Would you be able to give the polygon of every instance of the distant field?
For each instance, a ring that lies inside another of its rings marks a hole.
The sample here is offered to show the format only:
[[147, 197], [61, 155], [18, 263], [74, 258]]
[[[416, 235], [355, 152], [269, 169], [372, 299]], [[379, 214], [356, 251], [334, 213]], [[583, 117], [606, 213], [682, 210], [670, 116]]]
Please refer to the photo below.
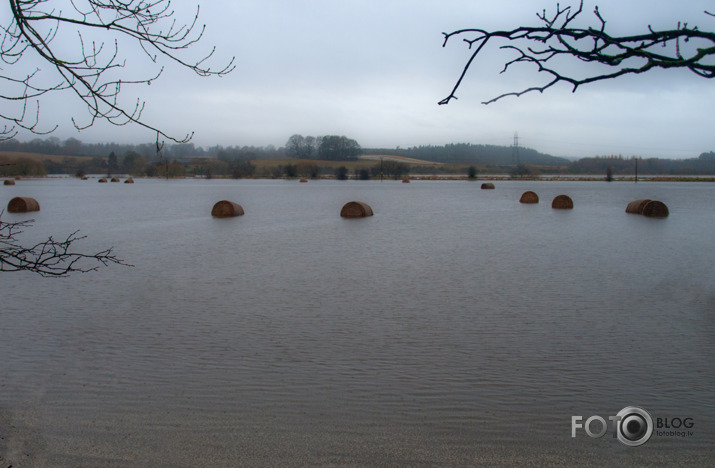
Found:
[[54, 162], [61, 162], [67, 158], [81, 161], [93, 159], [89, 156], [76, 156], [56, 155], [52, 155], [37, 153], [18, 152], [8, 151], [0, 151], [0, 159], [12, 159], [23, 158], [38, 161], [50, 160]]
[[333, 168], [344, 166], [350, 170], [354, 170], [357, 168], [367, 168], [375, 166], [375, 160], [343, 161], [314, 160], [310, 159], [284, 158], [271, 158], [269, 159], [258, 159], [250, 161], [257, 167], [262, 168], [285, 166], [291, 164], [301, 166], [299, 165], [314, 164], [322, 168], [324, 167]]
[[389, 160], [411, 164], [426, 165], [442, 165], [443, 163], [417, 159], [399, 156], [393, 155], [362, 155], [358, 158], [362, 159], [375, 161], [380, 159]]

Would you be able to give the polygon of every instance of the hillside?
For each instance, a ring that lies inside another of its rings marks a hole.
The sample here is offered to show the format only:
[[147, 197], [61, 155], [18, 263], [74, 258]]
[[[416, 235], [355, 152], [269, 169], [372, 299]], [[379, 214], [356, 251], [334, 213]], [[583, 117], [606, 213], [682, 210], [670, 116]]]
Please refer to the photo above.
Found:
[[[405, 149], [364, 149], [363, 154], [380, 154], [397, 156], [434, 162], [457, 164], [470, 164], [484, 166], [508, 166], [516, 164], [516, 157], [513, 147], [507, 146], [481, 145], [460, 143], [441, 146], [422, 146]], [[544, 154], [529, 148], [518, 148], [518, 162], [522, 164], [563, 167], [571, 162], [567, 159]]]

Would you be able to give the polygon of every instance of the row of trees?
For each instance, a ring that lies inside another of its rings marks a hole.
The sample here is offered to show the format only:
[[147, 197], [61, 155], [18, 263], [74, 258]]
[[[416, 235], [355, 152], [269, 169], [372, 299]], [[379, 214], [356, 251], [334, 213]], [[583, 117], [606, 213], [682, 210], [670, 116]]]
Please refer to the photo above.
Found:
[[305, 137], [296, 133], [290, 137], [285, 146], [285, 153], [287, 157], [303, 159], [317, 159], [335, 161], [343, 161], [356, 160], [361, 153], [361, 147], [355, 140], [342, 136], [331, 135], [314, 137], [310, 136]]
[[[715, 175], [715, 152], [701, 153], [698, 158], [680, 159], [637, 158], [638, 173], [650, 175]], [[613, 175], [627, 175], [634, 174], [636, 162], [634, 157], [626, 158], [619, 156], [608, 156], [604, 157], [583, 158], [572, 162], [561, 171], [570, 174], [605, 174], [609, 169]]]
[[[75, 138], [70, 138], [63, 140], [56, 137], [47, 138], [36, 138], [23, 142], [13, 138], [2, 141], [0, 139], [0, 151], [33, 153], [49, 155], [68, 156], [105, 156], [111, 153], [120, 154], [132, 152], [149, 159], [157, 156], [157, 143], [131, 144], [105, 143], [85, 143]], [[211, 146], [205, 149], [192, 143], [165, 144], [161, 149], [161, 155], [170, 159], [185, 160], [197, 157], [215, 158], [223, 160], [238, 159], [264, 159], [285, 157], [285, 149], [269, 145], [264, 147], [248, 146], [230, 146], [226, 147], [219, 145]]]

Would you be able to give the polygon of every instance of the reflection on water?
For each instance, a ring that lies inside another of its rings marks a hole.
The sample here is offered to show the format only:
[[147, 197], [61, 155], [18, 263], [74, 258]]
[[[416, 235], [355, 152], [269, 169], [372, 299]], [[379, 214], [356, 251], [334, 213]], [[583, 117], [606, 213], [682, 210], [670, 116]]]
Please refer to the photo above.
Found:
[[[410, 184], [348, 181], [138, 181], [133, 185], [67, 180], [23, 181], [1, 193], [2, 204], [17, 195], [34, 196], [42, 207], [27, 238], [66, 234], [78, 228], [89, 237], [80, 244], [84, 250], [111, 247], [134, 268], [113, 267], [56, 281], [25, 274], [2, 274], [0, 421], [0, 461], [11, 460], [14, 466], [113, 466], [130, 463], [158, 466], [266, 465], [522, 465], [535, 458], [548, 466], [575, 460], [587, 464], [652, 464], [682, 454], [696, 464], [712, 461], [714, 392], [712, 388], [715, 293], [715, 214], [710, 183], [498, 182], [496, 191], [481, 191], [478, 183], [421, 181]], [[571, 415], [614, 414], [627, 405], [640, 405], [654, 414], [695, 417], [696, 436], [683, 439], [659, 437], [637, 451], [608, 438], [571, 437]], [[656, 198], [670, 206], [670, 218], [654, 220], [623, 213], [628, 202], [640, 198]], [[239, 202], [247, 213], [238, 219], [212, 219], [209, 210], [220, 198]], [[339, 218], [340, 207], [350, 199], [370, 203], [376, 216], [357, 220]], [[552, 211], [549, 201], [564, 192], [576, 203], [573, 211]], [[517, 201], [524, 190], [536, 190], [542, 203], [521, 206]], [[27, 215], [5, 214], [3, 220], [27, 219]]]

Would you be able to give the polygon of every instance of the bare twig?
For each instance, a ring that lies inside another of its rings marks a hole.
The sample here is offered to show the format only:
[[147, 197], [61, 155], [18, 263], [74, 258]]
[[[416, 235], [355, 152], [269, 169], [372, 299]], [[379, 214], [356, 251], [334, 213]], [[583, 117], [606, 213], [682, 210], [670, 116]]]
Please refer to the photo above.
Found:
[[46, 277], [62, 277], [79, 272], [83, 273], [97, 270], [102, 266], [113, 264], [132, 266], [116, 256], [111, 248], [92, 254], [81, 253], [72, 251], [73, 244], [87, 236], [79, 236], [77, 231], [71, 233], [63, 240], [56, 240], [51, 236], [46, 240], [27, 247], [22, 246], [16, 237], [23, 233], [24, 229], [31, 226], [32, 220], [10, 223], [0, 220], [0, 272], [30, 271]]
[[[39, 124], [40, 102], [36, 100], [31, 111], [26, 107], [29, 100], [37, 99], [51, 92], [71, 90], [86, 106], [87, 114], [82, 120], [71, 118], [76, 129], [86, 129], [101, 119], [117, 126], [135, 124], [158, 133], [171, 141], [184, 142], [190, 140], [193, 134], [177, 137], [169, 135], [143, 120], [142, 113], [146, 104], [138, 98], [131, 106], [126, 106], [118, 101], [123, 86], [151, 83], [160, 77], [164, 69], [158, 62], [169, 61], [191, 70], [200, 76], [224, 76], [235, 69], [234, 58], [220, 68], [214, 68], [208, 63], [215, 53], [215, 48], [195, 61], [182, 58], [183, 53], [194, 47], [203, 37], [206, 25], [198, 26], [199, 7], [190, 23], [181, 25], [175, 18], [170, 0], [71, 0], [66, 10], [55, 10], [49, 0], [9, 0], [12, 15], [7, 26], [0, 25], [0, 31], [3, 37], [0, 43], [0, 83], [4, 82], [0, 92], [0, 102], [22, 101], [22, 107], [14, 114], [2, 107], [0, 119], [8, 122], [0, 132], [0, 140], [13, 137], [19, 128], [40, 134], [52, 132], [56, 127], [41, 131]], [[157, 69], [137, 79], [117, 78], [113, 72], [127, 67], [127, 62], [120, 53], [120, 41], [122, 37], [138, 44], [151, 62], [157, 64]], [[42, 67], [26, 73], [21, 65], [23, 56], [35, 54], [52, 67]], [[66, 45], [73, 35], [77, 47]], [[108, 35], [107, 42], [91, 39]], [[55, 40], [63, 42], [62, 47], [55, 45]], [[11, 73], [15, 69], [20, 70], [18, 76]]]
[[[489, 42], [506, 42], [500, 49], [514, 52], [516, 57], [505, 63], [501, 73], [507, 72], [513, 65], [525, 63], [534, 65], [538, 71], [551, 76], [547, 83], [530, 87], [519, 91], [505, 93], [483, 102], [489, 104], [508, 96], [519, 96], [535, 91], [542, 92], [560, 82], [570, 83], [574, 93], [580, 85], [616, 78], [624, 75], [644, 73], [657, 68], [681, 68], [686, 69], [703, 78], [715, 78], [715, 65], [712, 60], [715, 55], [715, 34], [679, 23], [675, 30], [654, 31], [649, 25], [647, 33], [630, 36], [612, 36], [606, 33], [606, 21], [597, 6], [593, 12], [599, 23], [598, 27], [577, 28], [571, 26], [583, 10], [583, 0], [577, 9], [557, 5], [556, 12], [550, 15], [545, 11], [536, 14], [542, 25], [534, 27], [524, 26], [505, 31], [488, 31], [484, 29], [463, 29], [444, 34], [443, 48], [453, 37], [464, 37], [464, 41], [472, 52], [450, 94], [438, 103], [447, 104], [456, 97], [456, 93], [473, 62]], [[608, 69], [602, 73], [579, 78], [557, 70], [558, 60], [564, 57], [573, 58], [579, 61], [600, 64]], [[705, 15], [715, 16], [706, 10]]]

